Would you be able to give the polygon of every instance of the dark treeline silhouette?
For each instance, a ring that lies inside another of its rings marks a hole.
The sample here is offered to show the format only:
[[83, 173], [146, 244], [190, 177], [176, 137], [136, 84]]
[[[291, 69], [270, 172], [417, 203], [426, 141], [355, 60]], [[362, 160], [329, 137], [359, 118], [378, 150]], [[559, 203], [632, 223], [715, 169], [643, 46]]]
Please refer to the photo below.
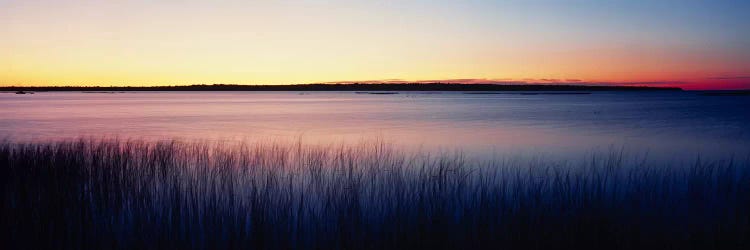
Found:
[[7, 249], [422, 249], [750, 249], [750, 163], [737, 161], [697, 162], [687, 165], [650, 164], [615, 153], [601, 155], [581, 164], [503, 160], [485, 162], [473, 161], [458, 154], [405, 154], [381, 143], [335, 146], [311, 146], [299, 144], [218, 144], [169, 141], [152, 142], [105, 140], [34, 143], [0, 142], [0, 245]]
[[224, 84], [204, 85], [169, 86], [147, 86], [143, 87], [131, 86], [110, 87], [92, 86], [58, 86], [36, 87], [12, 86], [0, 87], [0, 91], [649, 91], [656, 90], [679, 91], [681, 88], [669, 87], [620, 86], [559, 85], [537, 85], [533, 84], [517, 85], [489, 84], [463, 84], [441, 83], [370, 83], [364, 84], [353, 83], [349, 84], [304, 84], [282, 85], [228, 85]]

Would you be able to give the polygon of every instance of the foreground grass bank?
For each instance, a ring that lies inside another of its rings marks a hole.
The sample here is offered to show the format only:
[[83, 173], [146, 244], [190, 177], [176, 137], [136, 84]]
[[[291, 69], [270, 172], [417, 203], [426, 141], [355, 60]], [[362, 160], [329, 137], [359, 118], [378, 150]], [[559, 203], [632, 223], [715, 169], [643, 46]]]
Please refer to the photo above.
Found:
[[618, 154], [595, 158], [584, 164], [573, 164], [513, 161], [479, 162], [469, 161], [459, 154], [409, 155], [380, 143], [326, 147], [291, 144], [229, 144], [101, 140], [76, 141], [22, 144], [8, 141], [0, 142], [1, 227], [0, 238], [5, 249], [28, 248], [58, 248], [137, 249], [141, 248], [370, 249], [394, 248], [525, 249], [595, 248], [600, 249], [733, 249], [746, 249], [750, 242], [750, 166], [747, 161], [699, 162], [689, 165], [666, 166], [632, 162]]

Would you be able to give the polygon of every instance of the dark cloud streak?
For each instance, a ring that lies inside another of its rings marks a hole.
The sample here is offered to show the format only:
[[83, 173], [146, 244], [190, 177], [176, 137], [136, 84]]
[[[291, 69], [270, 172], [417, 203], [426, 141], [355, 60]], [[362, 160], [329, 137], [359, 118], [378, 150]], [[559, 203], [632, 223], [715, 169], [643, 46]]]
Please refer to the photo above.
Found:
[[710, 77], [706, 79], [717, 80], [739, 80], [750, 79], [750, 76], [719, 76], [715, 77]]

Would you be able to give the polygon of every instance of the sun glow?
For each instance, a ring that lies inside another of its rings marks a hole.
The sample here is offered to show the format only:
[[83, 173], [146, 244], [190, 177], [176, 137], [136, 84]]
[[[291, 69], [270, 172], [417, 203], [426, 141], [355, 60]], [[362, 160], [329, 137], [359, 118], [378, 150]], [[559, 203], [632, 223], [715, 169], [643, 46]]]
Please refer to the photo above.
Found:
[[[522, 2], [484, 3], [437, 2], [426, 7], [419, 3], [355, 3], [337, 2], [324, 4], [304, 2], [251, 3], [228, 1], [218, 3], [184, 2], [130, 2], [124, 3], [76, 1], [2, 1], [0, 7], [0, 86], [19, 85], [173, 85], [223, 83], [242, 84], [283, 84], [390, 79], [401, 79], [409, 81], [457, 79], [498, 79], [533, 83], [543, 79], [554, 79], [559, 82], [581, 82], [607, 84], [675, 85], [690, 88], [750, 88], [750, 26], [741, 20], [741, 9], [714, 4], [627, 3], [593, 4], [578, 8], [555, 2], [536, 4]], [[622, 8], [621, 12], [605, 15], [601, 11], [613, 7]]]

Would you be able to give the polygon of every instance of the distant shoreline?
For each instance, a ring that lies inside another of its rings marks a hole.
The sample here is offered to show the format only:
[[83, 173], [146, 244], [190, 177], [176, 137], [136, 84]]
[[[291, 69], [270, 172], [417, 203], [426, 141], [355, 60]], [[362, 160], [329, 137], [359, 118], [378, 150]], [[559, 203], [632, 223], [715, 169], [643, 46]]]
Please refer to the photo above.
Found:
[[146, 86], [142, 87], [130, 86], [112, 86], [108, 87], [98, 86], [8, 86], [0, 87], [0, 91], [34, 91], [38, 92], [47, 91], [683, 91], [677, 87], [616, 86], [557, 85], [512, 85], [490, 84], [462, 84], [440, 83], [398, 83], [364, 84], [353, 83], [349, 84], [307, 84], [285, 85], [228, 85], [224, 84], [204, 85], [166, 86]]

